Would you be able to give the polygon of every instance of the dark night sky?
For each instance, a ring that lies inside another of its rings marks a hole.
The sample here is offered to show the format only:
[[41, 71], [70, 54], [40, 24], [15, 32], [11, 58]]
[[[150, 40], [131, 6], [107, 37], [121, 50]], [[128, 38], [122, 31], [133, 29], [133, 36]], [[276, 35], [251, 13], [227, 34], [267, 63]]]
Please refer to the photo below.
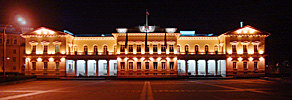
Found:
[[116, 27], [133, 27], [145, 24], [145, 9], [148, 9], [149, 13], [149, 24], [164, 27], [176, 27], [181, 30], [194, 30], [198, 33], [202, 34], [207, 33], [221, 34], [234, 29], [239, 28], [239, 22], [243, 21], [245, 25], [247, 24], [268, 32], [272, 34], [266, 41], [267, 64], [271, 64], [285, 60], [290, 60], [291, 63], [292, 55], [291, 41], [292, 35], [292, 0], [229, 0], [204, 0], [200, 1], [192, 0], [179, 0], [175, 1], [167, 0], [163, 1], [151, 0], [136, 2], [128, 2], [124, 0], [115, 1], [111, 0], [104, 0], [106, 1], [97, 0], [49, 0], [0, 0], [0, 24], [4, 24], [13, 19], [16, 14], [20, 14], [27, 19], [30, 26], [36, 28], [42, 26], [48, 27], [57, 30], [61, 31], [65, 29], [77, 34], [89, 33], [93, 34], [108, 33], [114, 32]]

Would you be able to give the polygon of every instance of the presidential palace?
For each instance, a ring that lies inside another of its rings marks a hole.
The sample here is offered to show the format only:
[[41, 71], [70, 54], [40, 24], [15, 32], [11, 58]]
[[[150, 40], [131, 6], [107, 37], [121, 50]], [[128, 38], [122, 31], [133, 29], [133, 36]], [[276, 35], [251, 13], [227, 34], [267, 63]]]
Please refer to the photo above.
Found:
[[[178, 31], [177, 28], [163, 28], [156, 26], [150, 26], [146, 31], [144, 26], [140, 26], [133, 28], [116, 28], [116, 33], [106, 34], [74, 34], [68, 31], [59, 31], [44, 27], [42, 27], [20, 34], [19, 37], [11, 33], [15, 38], [10, 38], [11, 43], [6, 45], [11, 47], [7, 52], [7, 57], [10, 57], [5, 66], [7, 72], [15, 72], [22, 73], [26, 75], [31, 75], [53, 77], [81, 77], [92, 76], [96, 77], [103, 76], [111, 76], [121, 78], [172, 78], [183, 76], [198, 76], [202, 77], [217, 76], [221, 77], [232, 76], [241, 76], [248, 77], [263, 76], [265, 73], [265, 38], [271, 34], [248, 25], [241, 27], [216, 36], [212, 34], [196, 34], [195, 31]], [[13, 55], [16, 51], [19, 55], [15, 55], [15, 63]], [[19, 46], [23, 46], [22, 52]], [[17, 48], [15, 52], [13, 47]], [[18, 43], [14, 44], [15, 40]]]

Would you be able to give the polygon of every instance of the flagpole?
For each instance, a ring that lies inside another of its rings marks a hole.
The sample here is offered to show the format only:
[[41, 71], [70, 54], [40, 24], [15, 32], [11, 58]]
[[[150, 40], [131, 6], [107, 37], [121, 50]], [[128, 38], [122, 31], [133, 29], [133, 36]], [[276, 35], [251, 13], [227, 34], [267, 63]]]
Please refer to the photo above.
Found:
[[147, 40], [148, 26], [148, 14], [149, 14], [146, 8], [146, 23], [145, 30], [146, 34], [145, 39], [145, 53], [148, 46], [147, 45]]

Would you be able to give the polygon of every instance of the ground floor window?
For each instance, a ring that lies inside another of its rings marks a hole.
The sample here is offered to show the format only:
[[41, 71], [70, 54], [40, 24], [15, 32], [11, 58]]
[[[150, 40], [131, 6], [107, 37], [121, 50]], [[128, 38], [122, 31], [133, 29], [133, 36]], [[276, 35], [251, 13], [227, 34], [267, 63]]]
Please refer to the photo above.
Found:
[[145, 68], [148, 69], [149, 69], [149, 62], [145, 62]]
[[174, 69], [174, 62], [170, 62], [170, 69]]
[[236, 69], [236, 62], [233, 62], [233, 69]]
[[47, 69], [48, 67], [48, 62], [43, 62], [44, 64], [44, 69]]
[[[56, 65], [56, 69], [59, 69], [59, 62], [55, 62]], [[72, 66], [69, 66], [69, 68]], [[71, 65], [71, 64], [70, 64]], [[71, 68], [72, 69], [72, 68]]]
[[129, 62], [129, 69], [133, 69], [133, 62]]
[[153, 68], [156, 69], [157, 69], [157, 65], [158, 63], [157, 62], [153, 62]]
[[137, 62], [137, 69], [141, 69], [141, 62]]
[[161, 62], [162, 69], [166, 69], [166, 63], [165, 62]]
[[125, 62], [120, 62], [121, 66], [121, 69], [125, 69]]
[[32, 69], [35, 70], [36, 70], [36, 62], [32, 62]]
[[254, 62], [254, 69], [258, 69], [258, 63], [256, 62]]

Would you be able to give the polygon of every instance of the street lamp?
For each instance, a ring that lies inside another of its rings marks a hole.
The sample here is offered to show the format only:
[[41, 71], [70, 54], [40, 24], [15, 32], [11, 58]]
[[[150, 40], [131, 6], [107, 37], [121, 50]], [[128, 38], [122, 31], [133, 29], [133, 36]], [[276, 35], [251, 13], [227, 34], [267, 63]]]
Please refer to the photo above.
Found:
[[[3, 41], [3, 69], [2, 67], [3, 71], [3, 76], [7, 75], [5, 73], [5, 62], [7, 58], [6, 57], [6, 33], [5, 35], [6, 31], [7, 25], [8, 27], [11, 23], [9, 21], [9, 23], [5, 25], [2, 39]], [[26, 22], [22, 17], [18, 17], [17, 20], [18, 23], [22, 25], [25, 25], [26, 23]]]

